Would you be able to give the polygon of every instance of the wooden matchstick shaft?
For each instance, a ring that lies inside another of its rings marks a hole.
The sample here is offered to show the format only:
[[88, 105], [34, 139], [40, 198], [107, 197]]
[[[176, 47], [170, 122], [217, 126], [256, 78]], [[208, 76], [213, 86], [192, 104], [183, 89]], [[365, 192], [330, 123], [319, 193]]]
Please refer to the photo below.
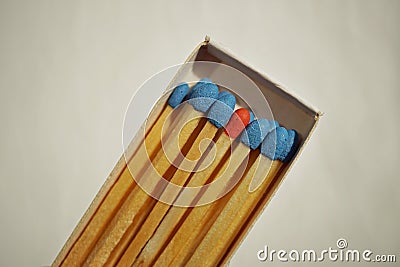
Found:
[[[223, 210], [230, 201], [234, 197], [238, 194], [237, 190], [238, 186], [237, 184], [226, 196], [216, 201], [215, 206], [206, 213], [204, 215], [204, 219], [201, 218], [199, 214], [191, 219], [184, 221], [188, 228], [190, 224], [194, 224], [191, 235], [184, 234], [185, 237], [177, 238], [176, 247], [171, 246], [172, 242], [168, 245], [171, 249], [167, 247], [162, 254], [157, 260], [155, 266], [163, 266], [165, 263], [169, 266], [182, 266], [188, 260], [195, 250], [196, 248], [212, 226], [216, 220], [220, 217]], [[244, 177], [248, 172], [250, 167], [256, 158], [258, 151], [252, 151], [250, 159], [246, 166], [246, 170], [243, 174]], [[242, 182], [243, 177], [240, 177], [239, 183]], [[196, 226], [196, 220], [198, 221]]]
[[[158, 227], [152, 238], [148, 242], [132, 266], [151, 265], [154, 263], [166, 266], [169, 262], [180, 249], [186, 249], [185, 246], [193, 242], [199, 229], [196, 226], [202, 225], [210, 219], [215, 212], [215, 208], [219, 202], [218, 201], [202, 206], [193, 208], [185, 209], [178, 207], [172, 207], [165, 218]], [[230, 156], [230, 160], [225, 161], [222, 167], [215, 176], [219, 179], [224, 179], [233, 177], [236, 171], [241, 165], [243, 161], [248, 155], [250, 149], [240, 142], [235, 148]], [[189, 213], [187, 217], [183, 216], [177, 221], [175, 215], [181, 215], [182, 210], [186, 210], [183, 215]], [[228, 165], [233, 166], [229, 169], [225, 169]], [[196, 174], [191, 178], [195, 179]], [[224, 188], [220, 188], [221, 192]]]
[[[105, 264], [112, 251], [122, 238], [129, 227], [132, 232], [136, 233], [140, 227], [141, 224], [147, 216], [155, 202], [155, 200], [139, 187], [135, 187], [126, 200], [92, 250], [86, 261], [85, 265], [90, 266], [100, 266]], [[188, 112], [183, 112], [178, 118], [178, 124], [184, 125], [181, 132], [181, 126], [173, 127], [168, 135], [164, 149], [168, 150], [175, 155], [168, 155], [174, 160], [187, 142], [200, 122], [202, 113], [193, 109], [190, 105], [186, 105], [190, 108]], [[135, 172], [136, 169], [131, 169], [133, 176], [143, 180], [144, 185], [157, 195], [161, 193], [164, 188], [159, 188], [160, 175], [164, 175], [170, 167], [171, 163], [165, 154], [163, 149], [160, 149], [152, 163], [153, 166], [148, 166], [143, 176], [140, 172]], [[173, 143], [168, 140], [179, 137], [179, 148], [171, 147]]]
[[[177, 222], [183, 215], [187, 209], [179, 207], [172, 207], [164, 203], [158, 202], [149, 215], [142, 227], [143, 230], [134, 238], [126, 250], [118, 263], [118, 266], [126, 266], [131, 264], [135, 259], [141, 250], [156, 230], [161, 221], [167, 212], [171, 214], [165, 222], [168, 222], [172, 230], [174, 224], [173, 221]], [[215, 142], [216, 146], [216, 154], [210, 166], [203, 170], [195, 173], [190, 177], [190, 173], [179, 169], [174, 175], [173, 179], [180, 180], [189, 179], [187, 186], [192, 187], [200, 186], [206, 183], [210, 176], [220, 164], [220, 162], [226, 152], [230, 147], [231, 141], [226, 135], [222, 133]], [[191, 199], [187, 196], [186, 199], [182, 199], [182, 202], [188, 203]], [[196, 144], [192, 146], [196, 151]], [[210, 125], [215, 129], [215, 126]], [[165, 234], [169, 234], [166, 231]]]
[[[97, 241], [105, 229], [106, 225], [111, 221], [119, 207], [120, 207], [127, 196], [127, 192], [131, 191], [136, 185], [128, 168], [126, 166], [123, 171], [109, 191], [104, 199], [101, 203], [96, 212], [89, 221], [89, 222], [64, 258], [57, 261], [63, 266], [78, 266], [82, 265]], [[173, 108], [168, 105], [166, 105], [149, 131], [147, 132], [146, 137], [151, 140], [160, 140], [160, 134], [166, 118], [170, 115], [173, 110]], [[139, 166], [143, 159], [143, 154], [152, 155], [160, 145], [160, 142], [148, 142], [145, 148], [144, 144], [140, 145], [137, 151], [133, 155], [130, 162], [133, 162]]]
[[[133, 226], [128, 229], [121, 240], [112, 252], [107, 262], [107, 265], [115, 265], [127, 248], [128, 246], [132, 249], [129, 253], [129, 257], [133, 258], [132, 262], [155, 230], [161, 220], [170, 207], [168, 204], [158, 201], [153, 208], [143, 224], [140, 226], [141, 230], [136, 233]], [[208, 139], [208, 143], [211, 142], [218, 129], [213, 125], [207, 121], [205, 125], [191, 146], [186, 156], [186, 159], [191, 160], [198, 160], [202, 156], [199, 147], [201, 142]], [[190, 169], [183, 170], [178, 169], [174, 174], [170, 182], [177, 185], [182, 186], [186, 183], [188, 177], [189, 177], [195, 166]], [[164, 190], [163, 195], [167, 194], [169, 200], [174, 201], [180, 191], [176, 192], [169, 185]], [[129, 260], [125, 258], [126, 265], [129, 265]]]
[[[227, 166], [223, 164], [226, 159], [225, 153], [231, 146], [231, 139], [221, 131], [214, 137], [215, 147], [208, 144], [208, 148], [203, 154], [201, 159], [197, 162], [196, 166], [190, 168], [191, 174], [182, 162], [171, 181], [181, 185], [187, 184], [190, 188], [200, 187], [206, 184], [222, 164], [223, 166], [218, 170], [223, 171]], [[174, 228], [187, 210], [183, 208], [177, 208], [169, 213], [171, 206], [159, 202], [153, 209], [143, 225], [142, 230], [132, 240], [118, 263], [118, 266], [126, 266], [131, 264], [140, 252], [144, 245], [150, 243], [163, 245], [159, 238], [168, 238], [168, 231], [164, 236], [158, 232], [152, 241], [148, 242], [167, 212], [171, 215], [165, 220], [163, 226], [166, 227]], [[248, 123], [250, 118], [249, 112], [244, 109], [239, 109], [231, 118], [228, 130], [228, 134], [234, 134], [235, 139]], [[192, 205], [201, 191], [182, 190], [178, 192], [168, 192], [168, 186], [164, 193], [172, 195], [171, 201], [174, 201], [175, 205], [181, 205], [185, 206]], [[193, 144], [187, 156], [189, 159], [193, 152], [193, 158], [198, 158], [200, 155], [197, 148], [203, 138], [212, 138], [217, 130], [211, 123], [207, 122], [206, 126], [200, 134]], [[211, 154], [210, 149], [215, 148], [216, 154]], [[109, 257], [114, 260], [109, 262], [109, 264], [115, 264], [114, 257]], [[227, 115], [221, 112], [220, 118]], [[211, 158], [211, 166], [209, 161]], [[179, 197], [175, 199], [179, 195]]]
[[[184, 264], [190, 266], [214, 266], [218, 265], [220, 261], [245, 222], [252, 213], [257, 204], [260, 200], [281, 168], [283, 163], [277, 160], [273, 161], [260, 154], [257, 160], [254, 162], [249, 171], [240, 183], [234, 194], [224, 208], [198, 247], [189, 252], [185, 251], [185, 257], [176, 257], [184, 259], [178, 264]], [[249, 187], [252, 180], [258, 178], [253, 175], [262, 175], [263, 181], [261, 185], [256, 191], [249, 193]], [[257, 167], [258, 169], [256, 174]]]

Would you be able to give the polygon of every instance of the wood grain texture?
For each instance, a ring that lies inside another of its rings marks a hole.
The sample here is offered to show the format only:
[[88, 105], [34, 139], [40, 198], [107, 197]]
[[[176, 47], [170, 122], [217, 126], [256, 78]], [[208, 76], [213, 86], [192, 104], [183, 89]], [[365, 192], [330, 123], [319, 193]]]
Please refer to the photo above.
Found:
[[[147, 188], [150, 192], [146, 192], [141, 188], [137, 186], [132, 190], [124, 203], [115, 215], [90, 253], [85, 262], [84, 266], [101, 266], [105, 264], [114, 249], [122, 239], [128, 229], [135, 233], [139, 230], [141, 225], [151, 210], [152, 205], [156, 202], [148, 193], [152, 192], [152, 196], [161, 194], [164, 189], [160, 187], [160, 176], [164, 176], [167, 171], [171, 166], [169, 158], [165, 155], [164, 150], [170, 151], [170, 159], [175, 159], [188, 141], [201, 121], [202, 113], [195, 110], [187, 104], [188, 109], [177, 117], [177, 123], [168, 132], [168, 136], [163, 148], [160, 148], [151, 164], [144, 162], [145, 172], [133, 172], [141, 168], [130, 169], [135, 177], [139, 177], [141, 186]], [[169, 142], [171, 138], [176, 138], [179, 137], [178, 142], [180, 148], [175, 147], [173, 142]], [[143, 166], [143, 160], [145, 156], [139, 159], [139, 166]], [[157, 136], [161, 136], [160, 132]]]
[[[169, 218], [163, 221], [164, 225], [168, 224], [171, 230], [187, 210], [187, 208], [171, 206], [160, 202], [158, 202], [151, 212], [142, 228], [143, 230], [134, 238], [118, 263], [118, 266], [126, 266], [132, 263], [145, 245], [148, 240], [152, 237], [161, 221], [167, 213]], [[195, 187], [203, 185], [207, 182], [212, 174], [220, 164], [225, 154], [231, 146], [231, 140], [225, 134], [221, 134], [214, 140], [216, 145], [216, 152], [215, 157], [210, 166], [198, 172], [192, 174], [182, 170], [178, 170], [173, 177], [177, 180], [184, 179], [189, 179], [186, 186], [191, 187]], [[189, 203], [195, 196], [188, 196], [180, 194], [179, 197], [181, 202]], [[205, 128], [204, 136], [212, 136], [208, 133], [205, 133], [209, 130]], [[210, 123], [211, 131], [215, 131], [216, 128]], [[192, 147], [192, 149], [197, 150], [196, 143]], [[154, 239], [152, 242], [159, 242]], [[167, 235], [170, 231], [164, 233]], [[201, 164], [204, 161], [200, 161]], [[167, 238], [165, 236], [161, 238]]]
[[[214, 266], [218, 265], [226, 250], [231, 244], [232, 241], [251, 215], [254, 209], [270, 185], [273, 179], [283, 165], [280, 161], [272, 161], [260, 154], [257, 160], [254, 162], [249, 171], [240, 183], [234, 194], [224, 208], [217, 219], [207, 233], [198, 247], [187, 253], [180, 252], [175, 259], [181, 259], [181, 261], [175, 260], [173, 263], [177, 265], [182, 264], [190, 266]], [[252, 180], [258, 178], [253, 175], [258, 175], [262, 176], [263, 182], [257, 190], [251, 193], [249, 191], [249, 187]]]
[[[136, 184], [126, 164], [124, 156], [120, 160], [119, 165], [123, 165], [121, 173], [114, 173], [116, 176], [110, 175], [109, 179], [113, 180], [109, 186], [107, 192], [103, 192], [105, 196], [102, 200], [92, 204], [97, 207], [88, 221], [83, 227], [81, 233], [74, 233], [77, 237], [75, 241], [69, 245], [70, 248], [68, 252], [64, 252], [64, 258], [58, 257], [52, 266], [79, 266], [83, 264], [98, 240], [104, 231], [106, 226], [111, 220], [127, 195], [127, 192], [132, 191]], [[166, 105], [148, 132], [146, 138], [153, 140], [160, 139], [160, 133], [166, 119], [171, 113], [173, 109], [170, 106]], [[145, 147], [143, 142], [133, 154], [128, 164], [134, 163], [140, 166], [141, 161], [143, 165], [143, 155], [150, 155], [154, 153], [159, 146], [159, 142], [148, 142]]]
[[[132, 266], [153, 265], [168, 265], [170, 260], [176, 255], [178, 250], [187, 249], [187, 245], [194, 241], [198, 232], [206, 222], [210, 220], [210, 216], [213, 216], [218, 200], [212, 203], [202, 206], [191, 208], [172, 207], [157, 229], [153, 236], [147, 243]], [[243, 161], [248, 155], [250, 149], [240, 142], [234, 149], [228, 160], [223, 163], [223, 167], [219, 169], [217, 173], [212, 175], [219, 179], [228, 180], [233, 177], [236, 171], [241, 165]], [[219, 187], [213, 190], [215, 194], [221, 193], [225, 188]], [[205, 191], [201, 198], [208, 196]], [[228, 164], [230, 168], [227, 170]]]
[[[132, 262], [155, 230], [165, 214], [171, 206], [162, 202], [158, 201], [154, 206], [150, 213], [140, 227], [140, 231], [134, 231], [137, 230], [133, 227], [128, 228], [123, 237], [118, 244], [113, 250], [107, 262], [107, 265], [112, 265], [116, 264], [129, 245], [130, 249], [122, 261], [124, 266]], [[206, 139], [209, 144], [216, 133], [218, 129], [213, 125], [208, 120], [200, 132], [191, 146], [186, 156], [186, 159], [191, 160], [198, 160], [201, 156], [201, 152], [199, 149], [200, 143]], [[170, 181], [172, 183], [176, 185], [183, 186], [187, 181], [187, 179], [196, 166], [194, 166], [189, 170], [184, 170], [178, 169], [174, 174]], [[162, 193], [163, 197], [166, 193], [169, 199], [173, 200], [180, 194], [174, 190], [176, 188], [168, 185]]]

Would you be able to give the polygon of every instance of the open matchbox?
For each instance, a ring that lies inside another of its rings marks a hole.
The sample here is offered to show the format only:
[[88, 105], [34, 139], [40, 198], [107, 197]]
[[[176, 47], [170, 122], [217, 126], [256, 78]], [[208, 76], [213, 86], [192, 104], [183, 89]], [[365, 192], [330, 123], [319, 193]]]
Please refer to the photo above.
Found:
[[[267, 100], [275, 120], [288, 129], [292, 129], [296, 130], [299, 136], [299, 142], [297, 152], [278, 174], [265, 192], [261, 200], [255, 208], [252, 214], [247, 220], [234, 240], [226, 250], [225, 254], [220, 262], [222, 265], [226, 265], [259, 216], [264, 210], [293, 164], [299, 156], [314, 130], [322, 113], [317, 109], [307, 104], [303, 101], [277, 84], [273, 82], [267, 77], [234, 56], [220, 45], [210, 40], [207, 36], [206, 40], [199, 44], [189, 56], [185, 62], [202, 61], [208, 61], [221, 63], [234, 68], [240, 71], [250, 78], [260, 89]], [[53, 263], [53, 266], [60, 266], [70, 250], [94, 215], [120, 175], [126, 167], [126, 160], [123, 154], [120, 159], [78, 224], [60, 252]], [[126, 153], [132, 154], [136, 145], [130, 145]], [[202, 73], [191, 73], [200, 79], [206, 76]], [[156, 105], [153, 110], [161, 109], [161, 105]]]

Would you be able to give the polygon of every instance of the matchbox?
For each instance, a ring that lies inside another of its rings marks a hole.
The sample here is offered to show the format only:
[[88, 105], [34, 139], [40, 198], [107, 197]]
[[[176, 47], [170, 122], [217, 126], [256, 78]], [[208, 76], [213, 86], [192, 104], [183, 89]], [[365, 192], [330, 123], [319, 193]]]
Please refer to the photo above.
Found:
[[[199, 44], [188, 57], [186, 62], [216, 62], [227, 66], [238, 71], [248, 78], [252, 83], [258, 87], [268, 103], [271, 115], [268, 119], [275, 119], [279, 124], [288, 129], [294, 129], [298, 135], [298, 146], [296, 152], [277, 174], [273, 178], [267, 189], [263, 191], [261, 199], [256, 204], [251, 213], [237, 232], [219, 260], [218, 265], [227, 264], [234, 253], [258, 217], [263, 211], [295, 161], [300, 155], [316, 126], [321, 114], [320, 112], [272, 81], [268, 77], [237, 58], [220, 45], [206, 37], [205, 41]], [[85, 233], [89, 229], [93, 229], [93, 236], [98, 238], [111, 229], [111, 222], [129, 197], [129, 192], [124, 187], [135, 187], [135, 182], [133, 178], [124, 184], [115, 185], [121, 177], [131, 166], [130, 160], [144, 141], [144, 137], [137, 135], [129, 145], [86, 212], [55, 260], [52, 266], [60, 266], [65, 265], [65, 259], [71, 256], [71, 252], [83, 235], [87, 240], [79, 245], [89, 254], [96, 246], [96, 241], [90, 241], [92, 233]], [[192, 81], [208, 77], [212, 80], [222, 73], [217, 68], [197, 68], [195, 63], [192, 68], [181, 69], [177, 71], [170, 84], [186, 80]], [[153, 107], [152, 114], [146, 121], [147, 125], [153, 125], [160, 114], [165, 110], [168, 93]], [[107, 225], [87, 227], [94, 222], [94, 217], [104, 210], [107, 203], [113, 204], [108, 213], [103, 213], [103, 220], [107, 221]], [[225, 77], [225, 79], [230, 81], [233, 87], [247, 87], [233, 75]], [[256, 115], [264, 110], [257, 110], [258, 106], [251, 106]], [[238, 98], [237, 106], [246, 107], [245, 103]], [[129, 244], [128, 237], [124, 242], [126, 248]], [[90, 257], [86, 255], [86, 263]], [[118, 197], [119, 191], [123, 196]], [[256, 102], [257, 98], [252, 100]]]

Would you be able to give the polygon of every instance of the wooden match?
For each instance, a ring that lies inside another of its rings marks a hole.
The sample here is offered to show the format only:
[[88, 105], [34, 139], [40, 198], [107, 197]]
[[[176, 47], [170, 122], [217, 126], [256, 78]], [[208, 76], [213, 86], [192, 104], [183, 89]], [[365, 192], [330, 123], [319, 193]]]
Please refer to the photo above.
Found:
[[[250, 112], [240, 107], [231, 117], [236, 102], [234, 96], [227, 92], [218, 92], [218, 87], [209, 80], [202, 80], [194, 86], [190, 93], [188, 84], [181, 84], [175, 88], [164, 107], [153, 124], [147, 131], [143, 141], [138, 147], [124, 169], [83, 230], [63, 259], [58, 259], [54, 266], [163, 266], [187, 265], [194, 266], [212, 266], [220, 264], [228, 248], [241, 230], [257, 205], [268, 190], [274, 178], [280, 171], [285, 162], [293, 155], [297, 136], [293, 130], [288, 131], [274, 122], [262, 118], [250, 122]], [[201, 187], [197, 194], [193, 194], [184, 187]], [[199, 149], [202, 144], [206, 149]], [[181, 105], [186, 98], [187, 102]]]

